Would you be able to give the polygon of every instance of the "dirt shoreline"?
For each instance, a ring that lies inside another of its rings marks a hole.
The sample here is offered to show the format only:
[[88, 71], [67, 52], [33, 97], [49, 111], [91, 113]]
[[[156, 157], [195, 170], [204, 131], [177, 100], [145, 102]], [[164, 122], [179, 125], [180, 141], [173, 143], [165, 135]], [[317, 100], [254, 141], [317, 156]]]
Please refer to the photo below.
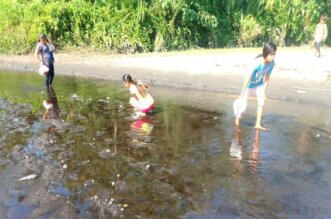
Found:
[[[59, 75], [72, 75], [82, 77], [119, 81], [124, 73], [130, 73], [135, 77], [145, 81], [152, 86], [174, 87], [176, 88], [215, 92], [237, 95], [239, 94], [246, 74], [250, 72], [252, 60], [260, 51], [260, 49], [230, 49], [228, 50], [208, 50], [172, 53], [161, 53], [130, 55], [108, 55], [72, 52], [59, 52], [55, 54], [55, 73]], [[322, 48], [322, 58], [315, 57], [311, 48], [280, 48], [277, 53], [276, 60], [277, 67], [273, 73], [268, 90], [268, 98], [271, 99], [322, 105], [331, 106], [331, 65], [329, 64], [331, 55], [331, 48]], [[38, 63], [35, 57], [31, 54], [18, 56], [12, 55], [0, 55], [0, 69], [30, 72], [37, 72], [38, 67]]]

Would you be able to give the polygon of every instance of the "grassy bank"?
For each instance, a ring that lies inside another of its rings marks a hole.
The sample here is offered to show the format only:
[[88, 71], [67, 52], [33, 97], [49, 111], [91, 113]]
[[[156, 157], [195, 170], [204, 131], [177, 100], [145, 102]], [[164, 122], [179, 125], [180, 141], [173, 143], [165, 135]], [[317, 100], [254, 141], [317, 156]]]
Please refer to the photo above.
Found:
[[[303, 1], [281, 0], [246, 1], [198, 0], [147, 0], [52, 0], [0, 0], [0, 53], [9, 53], [18, 54], [31, 52], [34, 48], [40, 33], [45, 33], [52, 38], [58, 48], [65, 49], [97, 51], [98, 52], [127, 53], [184, 50], [195, 48], [260, 47], [265, 41], [270, 40], [281, 46], [305, 45], [312, 41], [312, 34], [322, 12], [331, 12], [331, 4], [324, 0]], [[330, 35], [326, 43], [331, 44]]]

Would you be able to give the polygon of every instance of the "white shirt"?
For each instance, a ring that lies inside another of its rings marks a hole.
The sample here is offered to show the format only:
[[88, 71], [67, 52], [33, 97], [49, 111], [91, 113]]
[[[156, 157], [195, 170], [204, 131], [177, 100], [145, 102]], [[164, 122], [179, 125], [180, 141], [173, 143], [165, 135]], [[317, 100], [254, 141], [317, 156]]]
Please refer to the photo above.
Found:
[[140, 105], [140, 107], [145, 108], [147, 108], [151, 106], [154, 102], [154, 100], [152, 96], [147, 92], [146, 96], [144, 97], [140, 94], [137, 87], [135, 86], [137, 85], [131, 84], [129, 90], [130, 88], [130, 93], [136, 95], [136, 96], [138, 99], [138, 101]]

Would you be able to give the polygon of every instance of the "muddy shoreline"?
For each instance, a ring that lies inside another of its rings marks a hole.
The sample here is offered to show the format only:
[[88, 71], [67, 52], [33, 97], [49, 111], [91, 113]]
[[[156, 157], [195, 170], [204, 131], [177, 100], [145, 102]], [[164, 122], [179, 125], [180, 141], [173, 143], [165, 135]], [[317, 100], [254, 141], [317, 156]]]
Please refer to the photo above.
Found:
[[[105, 55], [86, 53], [72, 52], [68, 53], [62, 52], [58, 52], [55, 56], [56, 60], [55, 67], [56, 74], [63, 75], [119, 81], [124, 73], [129, 73], [138, 78], [147, 82], [152, 86], [172, 87], [176, 88], [203, 91], [222, 93], [236, 95], [240, 93], [243, 81], [246, 74], [250, 72], [252, 60], [259, 53], [259, 49], [233, 49], [229, 50], [216, 50], [192, 52], [150, 54], [132, 55]], [[322, 58], [315, 58], [311, 48], [280, 48], [276, 57], [276, 61], [277, 67], [273, 73], [268, 90], [268, 99], [331, 106], [331, 101], [329, 97], [331, 93], [331, 67], [328, 63], [331, 53], [331, 48], [323, 48]], [[37, 72], [38, 63], [35, 57], [31, 54], [18, 56], [8, 55], [0, 55], [0, 69], [7, 70], [23, 71], [32, 73]]]

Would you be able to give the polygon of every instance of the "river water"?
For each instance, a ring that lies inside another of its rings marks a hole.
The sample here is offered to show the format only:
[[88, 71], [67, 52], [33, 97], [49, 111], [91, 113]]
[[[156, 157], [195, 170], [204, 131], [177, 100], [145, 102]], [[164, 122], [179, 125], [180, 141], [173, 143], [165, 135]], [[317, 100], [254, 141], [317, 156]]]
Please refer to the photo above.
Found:
[[[322, 106], [303, 105], [279, 101], [269, 100], [265, 110], [264, 125], [271, 129], [267, 132], [258, 132], [254, 130], [256, 100], [250, 101], [248, 110], [240, 128], [234, 128], [231, 104], [235, 97], [214, 93], [151, 87], [151, 92], [156, 100], [156, 111], [154, 115], [136, 118], [128, 104], [129, 92], [121, 83], [80, 78], [56, 76], [53, 89], [48, 91], [43, 88], [43, 78], [37, 74], [1, 71], [0, 79], [0, 218], [228, 218], [331, 218], [331, 114], [329, 109]], [[45, 100], [54, 104], [47, 114], [43, 104]], [[29, 180], [19, 180], [30, 175], [37, 177]]]

